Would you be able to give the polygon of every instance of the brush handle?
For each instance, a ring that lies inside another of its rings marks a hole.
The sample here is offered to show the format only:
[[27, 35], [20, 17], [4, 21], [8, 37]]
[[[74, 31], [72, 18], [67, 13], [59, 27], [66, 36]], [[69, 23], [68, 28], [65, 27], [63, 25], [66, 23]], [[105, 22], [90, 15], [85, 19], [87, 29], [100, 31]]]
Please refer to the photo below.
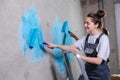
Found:
[[34, 46], [29, 46], [30, 49], [34, 48], [32, 47]]
[[71, 38], [72, 37], [76, 40], [80, 39], [75, 35], [75, 34], [70, 31], [67, 32], [70, 34]]
[[[44, 42], [43, 43], [44, 45], [48, 45], [48, 43]], [[54, 47], [49, 48], [52, 49], [54, 49]]]

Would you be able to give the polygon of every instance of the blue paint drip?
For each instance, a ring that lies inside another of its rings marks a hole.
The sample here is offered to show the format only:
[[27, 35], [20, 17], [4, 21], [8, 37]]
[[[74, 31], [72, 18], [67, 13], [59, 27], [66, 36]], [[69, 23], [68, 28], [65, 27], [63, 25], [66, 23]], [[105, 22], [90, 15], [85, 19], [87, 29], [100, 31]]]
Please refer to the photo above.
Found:
[[[65, 33], [61, 31], [63, 30], [62, 29], [63, 25], [60, 23], [59, 22], [58, 17], [57, 17], [53, 25], [52, 30], [52, 39], [53, 43], [63, 45], [63, 39], [65, 34], [66, 34], [65, 45], [71, 45], [72, 43], [72, 39], [68, 33], [69, 29], [70, 31], [69, 27], [68, 22], [67, 23], [64, 27], [67, 29], [65, 29]], [[64, 73], [66, 69], [65, 66], [63, 55], [63, 51], [59, 49], [55, 48], [53, 49], [54, 53], [53, 53], [55, 57], [56, 58], [54, 58], [56, 66], [57, 66], [58, 71], [62, 73], [63, 71]], [[71, 58], [71, 54], [68, 54], [69, 62]]]
[[42, 60], [44, 57], [44, 51], [40, 48], [44, 48], [44, 45], [42, 44], [44, 40], [43, 33], [42, 29], [41, 28], [39, 17], [37, 14], [36, 10], [35, 8], [31, 8], [31, 9], [26, 10], [23, 16], [22, 17], [22, 25], [21, 25], [19, 30], [20, 34], [19, 32], [20, 36], [20, 40], [19, 42], [22, 49], [26, 58], [27, 59], [36, 63], [39, 63], [41, 59]]

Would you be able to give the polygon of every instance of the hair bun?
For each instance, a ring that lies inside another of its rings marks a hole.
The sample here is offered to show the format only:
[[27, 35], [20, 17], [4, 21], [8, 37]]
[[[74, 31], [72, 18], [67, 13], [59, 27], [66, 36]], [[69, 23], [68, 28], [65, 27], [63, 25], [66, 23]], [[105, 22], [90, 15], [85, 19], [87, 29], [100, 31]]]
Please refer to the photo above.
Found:
[[99, 10], [99, 12], [98, 10], [96, 14], [98, 18], [103, 18], [105, 15], [105, 11], [101, 10]]

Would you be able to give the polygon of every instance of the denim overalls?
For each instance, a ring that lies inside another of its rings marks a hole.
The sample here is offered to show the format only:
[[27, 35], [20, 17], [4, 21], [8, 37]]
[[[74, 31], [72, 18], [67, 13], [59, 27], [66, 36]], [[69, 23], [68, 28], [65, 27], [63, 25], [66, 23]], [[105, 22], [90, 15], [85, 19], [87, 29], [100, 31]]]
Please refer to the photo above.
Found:
[[[99, 65], [93, 64], [86, 62], [85, 67], [87, 74], [89, 78], [89, 80], [110, 80], [110, 72], [107, 64], [108, 62], [103, 60], [101, 64]], [[97, 51], [96, 50], [97, 46], [99, 43], [100, 37], [105, 33], [101, 33], [97, 39], [96, 40], [95, 44], [88, 43], [89, 33], [87, 36], [85, 41], [85, 45], [84, 49], [86, 56], [91, 57], [97, 57]]]

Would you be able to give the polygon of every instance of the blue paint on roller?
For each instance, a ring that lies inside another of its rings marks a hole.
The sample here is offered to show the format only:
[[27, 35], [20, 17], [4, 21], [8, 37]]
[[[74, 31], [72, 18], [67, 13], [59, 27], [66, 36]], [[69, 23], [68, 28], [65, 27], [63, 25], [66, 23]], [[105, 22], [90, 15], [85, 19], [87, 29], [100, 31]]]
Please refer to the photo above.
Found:
[[29, 35], [27, 36], [29, 36], [27, 40], [27, 44], [31, 50], [33, 48], [36, 40], [38, 36], [38, 29], [37, 28], [35, 29], [31, 29]]
[[24, 14], [21, 18], [22, 18], [22, 23], [19, 30], [20, 38], [20, 39], [19, 43], [22, 49], [22, 50], [24, 53], [26, 59], [36, 63], [40, 63], [40, 62], [44, 57], [44, 45], [41, 43], [44, 41], [43, 32], [41, 28], [39, 17], [37, 14], [36, 9], [34, 8], [30, 8], [32, 9], [27, 9]]

